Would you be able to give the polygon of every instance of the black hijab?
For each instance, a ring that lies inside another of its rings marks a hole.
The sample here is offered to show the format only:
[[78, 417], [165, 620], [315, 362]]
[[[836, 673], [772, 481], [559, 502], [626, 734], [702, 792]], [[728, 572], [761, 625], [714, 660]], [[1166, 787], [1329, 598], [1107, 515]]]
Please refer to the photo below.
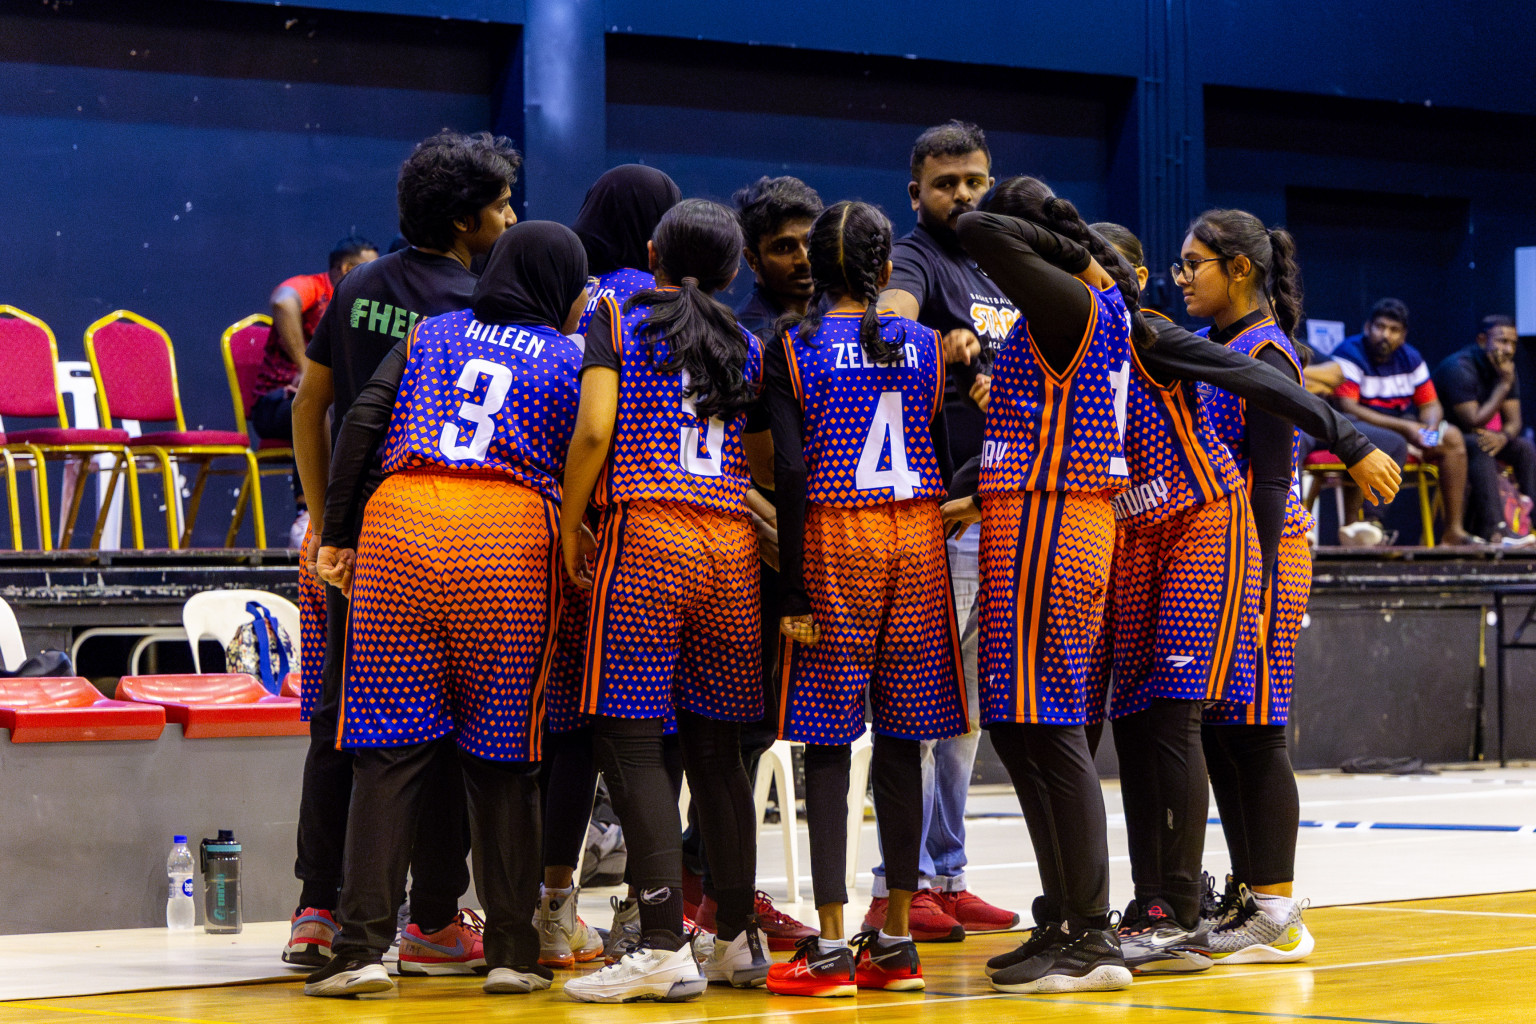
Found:
[[625, 164], [607, 171], [590, 188], [572, 226], [585, 249], [592, 274], [600, 275], [622, 268], [648, 270], [647, 244], [663, 214], [681, 200], [680, 189], [668, 175], [654, 168], [637, 164]]
[[504, 232], [494, 246], [473, 293], [470, 308], [481, 323], [544, 326], [560, 330], [573, 303], [584, 290], [588, 276], [586, 256], [578, 237], [564, 225], [548, 221], [521, 222]]

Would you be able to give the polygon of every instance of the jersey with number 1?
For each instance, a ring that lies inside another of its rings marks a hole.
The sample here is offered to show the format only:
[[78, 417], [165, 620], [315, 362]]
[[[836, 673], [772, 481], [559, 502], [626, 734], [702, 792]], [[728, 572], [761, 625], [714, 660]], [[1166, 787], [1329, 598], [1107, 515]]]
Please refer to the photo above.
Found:
[[[615, 298], [607, 297], [608, 311], [620, 373], [615, 425], [608, 457], [594, 499], [602, 506], [637, 500], [683, 503], [745, 516], [750, 473], [741, 441], [747, 416], [744, 408], [729, 419], [699, 416], [689, 391], [686, 371], [665, 372], [660, 368], [668, 359], [667, 343], [641, 331], [651, 309], [641, 306], [624, 313]], [[749, 389], [755, 393], [761, 389], [763, 358], [761, 340], [737, 324], [747, 356], [743, 371]]]
[[1129, 314], [1117, 287], [1100, 292], [1084, 283], [1092, 298], [1092, 310], [1082, 342], [1071, 365], [1059, 374], [1044, 359], [1030, 333], [1027, 319], [1019, 318], [995, 357], [983, 447], [979, 490], [983, 493], [1039, 491], [1119, 491], [1130, 483], [1124, 445], [1131, 366]]
[[942, 498], [946, 492], [930, 431], [943, 395], [943, 357], [937, 332], [888, 312], [879, 315], [881, 336], [896, 352], [891, 360], [877, 363], [866, 353], [859, 337], [863, 313], [827, 313], [812, 338], [803, 341], [796, 330], [785, 335], [785, 348], [791, 382], [803, 412], [808, 502], [852, 508], [922, 498]]
[[413, 333], [385, 447], [383, 469], [388, 474], [416, 467], [506, 474], [558, 504], [566, 456], [575, 425], [581, 352], [573, 341], [551, 327], [481, 324], [468, 309], [421, 321]]

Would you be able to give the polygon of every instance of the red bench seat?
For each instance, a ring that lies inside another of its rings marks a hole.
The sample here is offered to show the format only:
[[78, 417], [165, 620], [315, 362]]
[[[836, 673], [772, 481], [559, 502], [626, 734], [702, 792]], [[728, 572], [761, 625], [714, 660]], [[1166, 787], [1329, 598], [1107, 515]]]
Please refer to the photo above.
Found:
[[309, 725], [299, 719], [300, 702], [297, 698], [271, 695], [250, 674], [175, 674], [131, 676], [121, 678], [116, 691], [117, 698], [162, 707], [166, 720], [181, 725], [186, 738], [308, 735]]
[[8, 729], [14, 743], [158, 739], [164, 729], [166, 714], [162, 708], [104, 698], [88, 680], [79, 677], [0, 678], [0, 728]]

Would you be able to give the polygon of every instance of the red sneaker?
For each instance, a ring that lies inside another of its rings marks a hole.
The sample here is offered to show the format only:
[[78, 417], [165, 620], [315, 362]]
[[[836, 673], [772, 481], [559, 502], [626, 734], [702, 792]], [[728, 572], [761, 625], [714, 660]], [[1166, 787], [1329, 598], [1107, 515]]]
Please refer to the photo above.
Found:
[[755, 898], [755, 913], [759, 926], [768, 938], [768, 946], [771, 951], [781, 952], [795, 949], [802, 940], [819, 937], [819, 931], [794, 919], [776, 908], [770, 895], [758, 889]]
[[880, 945], [879, 932], [863, 932], [853, 940], [859, 949], [856, 965], [855, 976], [857, 988], [893, 991], [920, 991], [926, 988], [915, 942], [908, 940], [885, 946]]
[[472, 910], [462, 909], [455, 920], [444, 928], [430, 934], [423, 934], [415, 923], [408, 925], [401, 937], [398, 970], [401, 975], [419, 975], [471, 974], [486, 968], [482, 936], [484, 924], [480, 917]]
[[290, 965], [316, 968], [325, 966], [331, 959], [332, 942], [338, 930], [332, 911], [309, 907], [296, 910], [291, 920], [290, 937], [280, 958]]
[[699, 909], [704, 899], [702, 884], [702, 876], [694, 873], [685, 866], [682, 870], [682, 893], [685, 916], [697, 919]]
[[787, 963], [772, 964], [765, 983], [768, 991], [776, 994], [818, 997], [850, 997], [856, 995], [855, 966], [855, 953], [846, 946], [826, 953], [820, 951], [817, 937], [813, 936], [803, 940], [797, 945], [795, 956]]
[[713, 934], [718, 930], [716, 918], [717, 912], [717, 905], [714, 899], [704, 894], [695, 914], [684, 914], [691, 918], [699, 930]]
[[991, 905], [967, 890], [937, 893], [942, 906], [947, 913], [961, 924], [967, 933], [1002, 931], [1010, 930], [1017, 926], [1020, 920], [1020, 914]]
[[[910, 933], [915, 942], [962, 941], [965, 936], [965, 928], [947, 913], [936, 890], [923, 888], [914, 894], [909, 916]], [[877, 896], [872, 901], [863, 923], [864, 931], [878, 931], [884, 928], [889, 899]]]

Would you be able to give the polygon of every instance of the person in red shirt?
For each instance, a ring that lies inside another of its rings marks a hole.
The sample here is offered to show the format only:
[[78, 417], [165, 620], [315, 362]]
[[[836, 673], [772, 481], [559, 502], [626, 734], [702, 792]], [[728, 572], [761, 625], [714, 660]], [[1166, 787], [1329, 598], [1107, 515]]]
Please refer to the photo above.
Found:
[[[355, 267], [379, 257], [376, 245], [359, 236], [350, 236], [337, 243], [330, 255], [327, 272], [290, 277], [277, 286], [270, 298], [272, 323], [253, 397], [245, 412], [258, 437], [292, 442], [292, 403], [306, 364], [305, 350], [334, 292], [335, 284]], [[307, 505], [296, 469], [292, 478], [295, 502], [299, 514], [290, 535], [290, 546], [299, 547], [308, 524]]]

